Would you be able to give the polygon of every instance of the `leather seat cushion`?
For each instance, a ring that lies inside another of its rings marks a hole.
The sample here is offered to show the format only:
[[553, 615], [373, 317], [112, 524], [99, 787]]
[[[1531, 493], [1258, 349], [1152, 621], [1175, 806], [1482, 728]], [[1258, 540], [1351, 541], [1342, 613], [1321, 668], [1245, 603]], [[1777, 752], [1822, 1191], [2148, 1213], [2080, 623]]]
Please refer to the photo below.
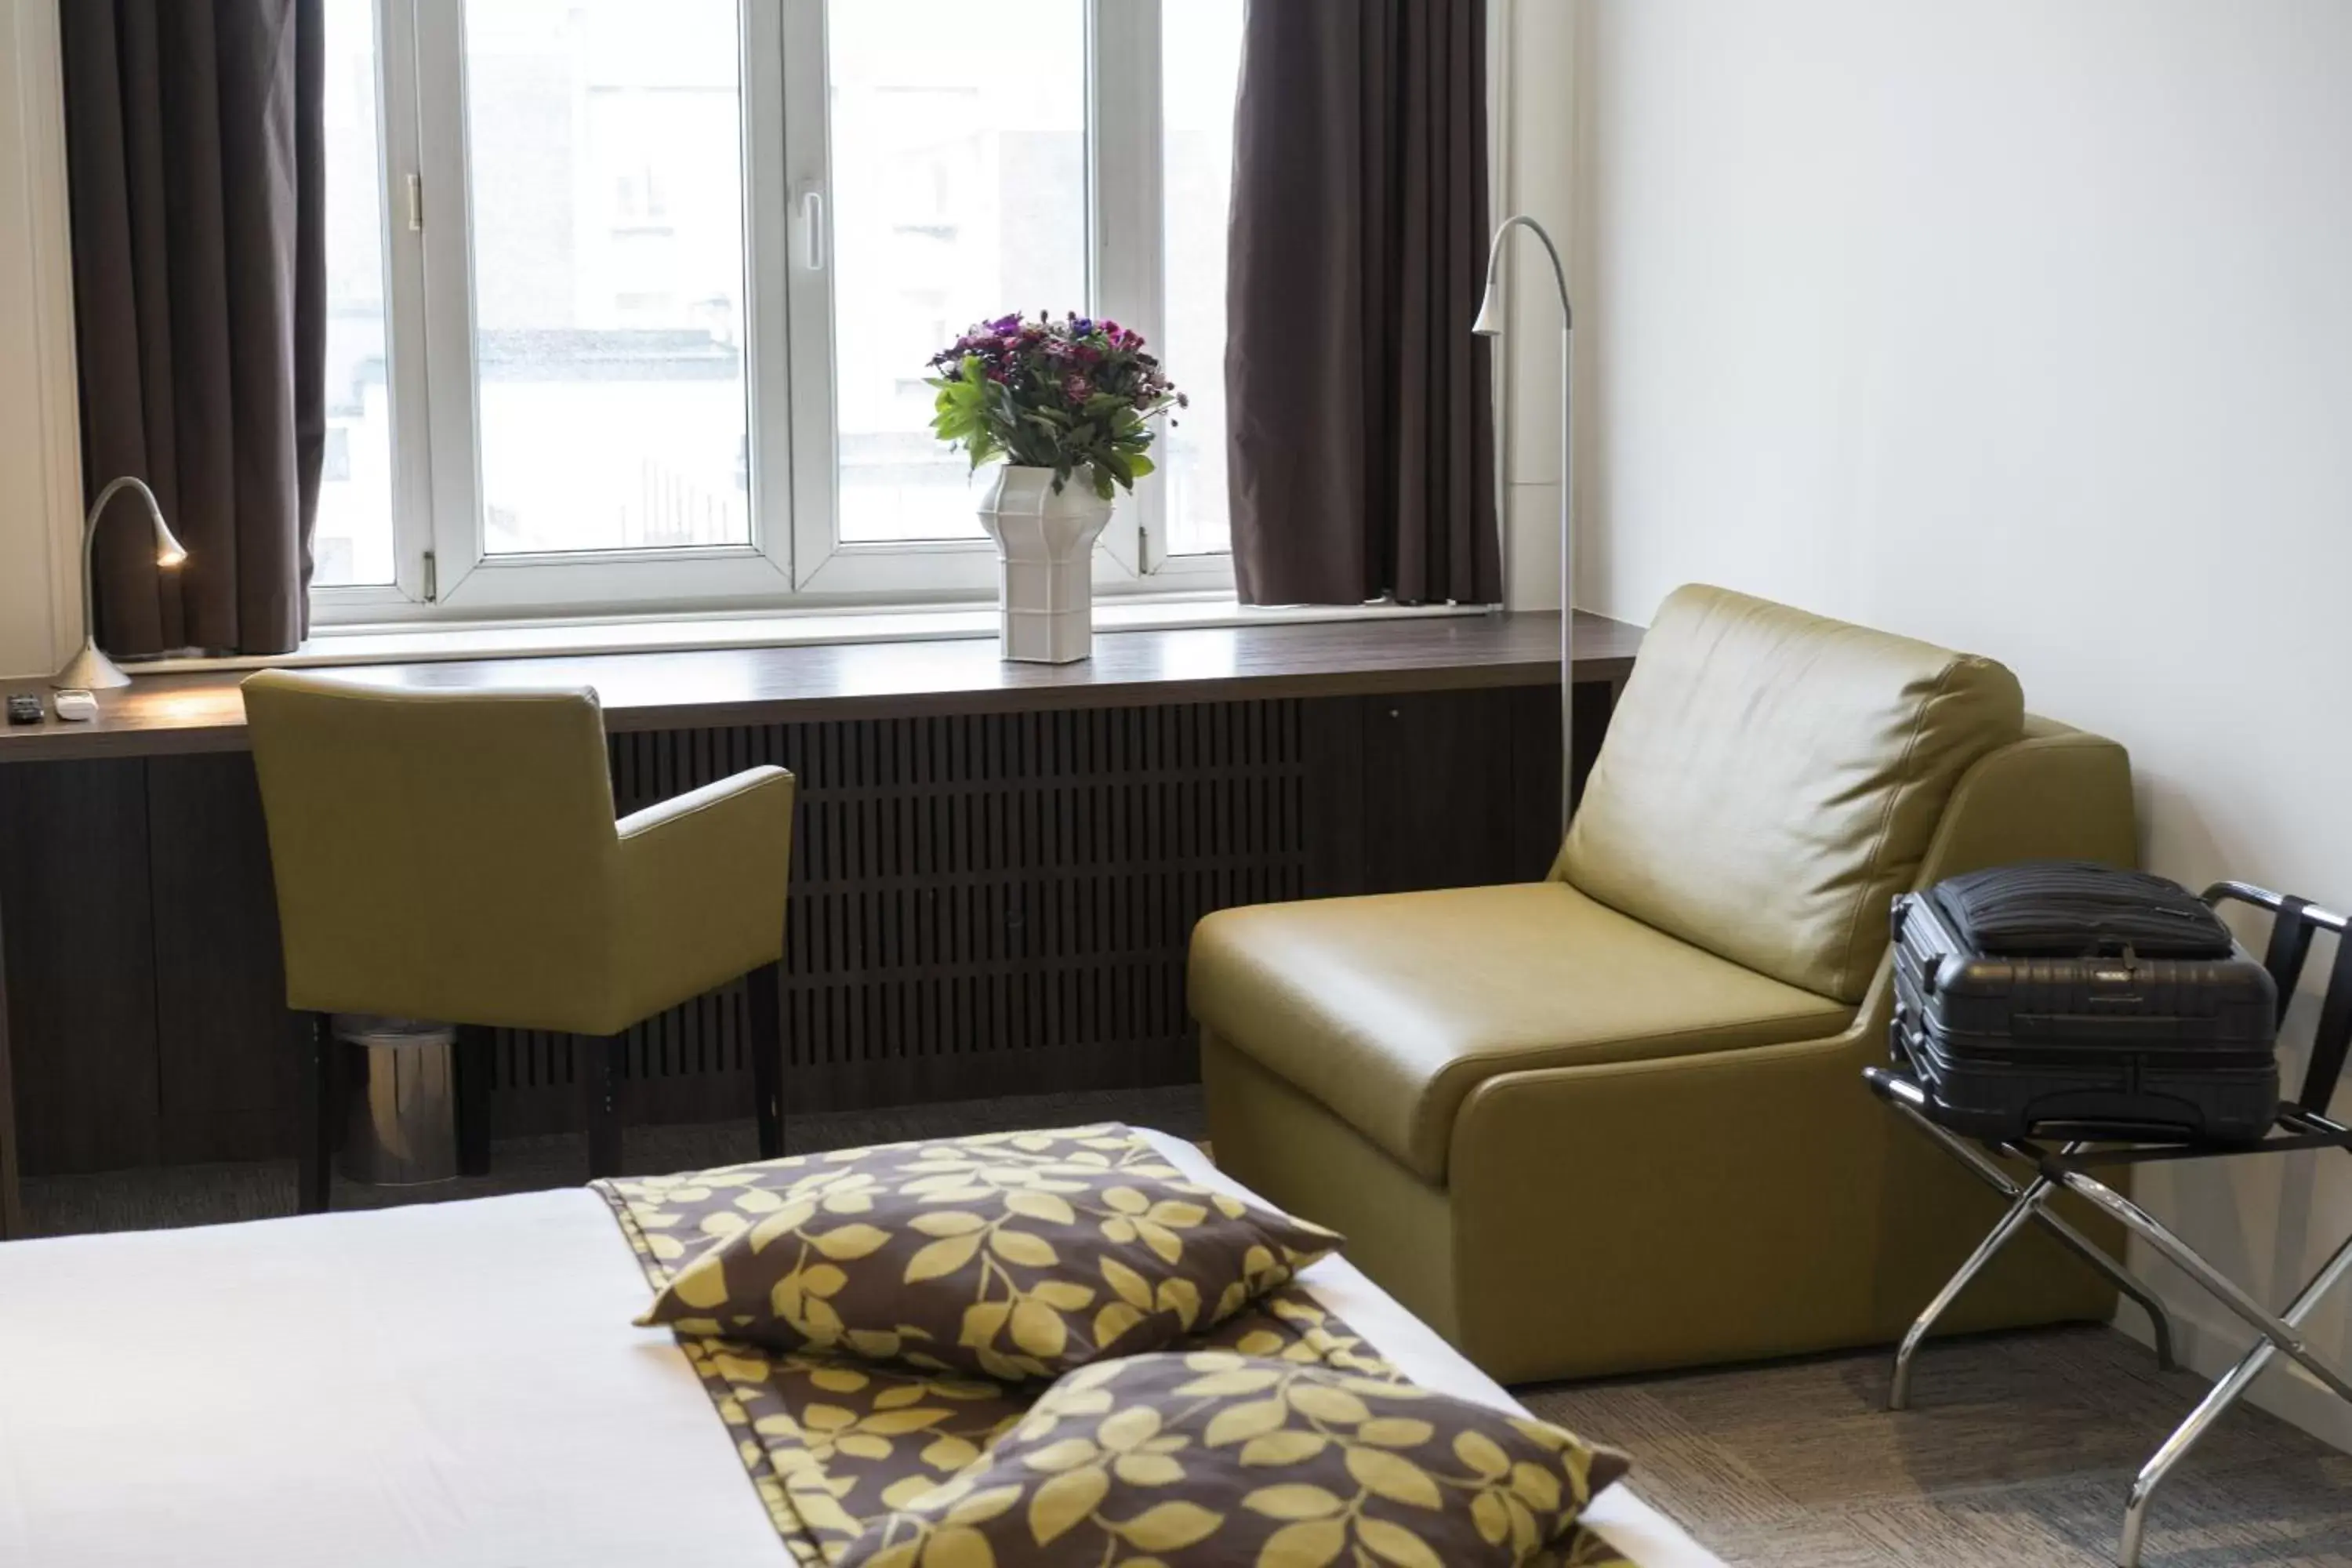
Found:
[[1427, 1181], [1443, 1182], [1455, 1113], [1483, 1079], [1523, 1068], [1631, 1060], [1723, 1050], [1834, 1035], [1851, 1021], [1853, 1006], [1771, 979], [1667, 935], [1557, 881], [1248, 907], [1213, 913], [1198, 925], [1190, 952], [1190, 1005], [1203, 1026], [1309, 1095]]

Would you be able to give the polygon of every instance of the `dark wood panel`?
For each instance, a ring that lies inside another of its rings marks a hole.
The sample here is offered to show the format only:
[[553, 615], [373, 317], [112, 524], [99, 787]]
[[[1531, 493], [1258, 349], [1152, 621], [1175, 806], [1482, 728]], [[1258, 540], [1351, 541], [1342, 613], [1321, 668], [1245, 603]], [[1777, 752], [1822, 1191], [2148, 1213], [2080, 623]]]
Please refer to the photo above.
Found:
[[[614, 732], [856, 719], [1558, 685], [1559, 617], [1555, 612], [1452, 617], [1328, 622], [1099, 634], [1092, 659], [1063, 667], [1003, 662], [992, 639], [858, 643], [349, 666], [341, 673], [403, 688], [481, 690], [583, 685], [597, 689]], [[101, 693], [96, 722], [0, 730], [0, 762], [236, 750], [245, 747], [239, 668], [141, 677], [126, 690]], [[1582, 613], [1576, 619], [1578, 679], [1622, 678], [1638, 650], [1641, 628]]]
[[0, 911], [0, 1241], [25, 1234], [19, 1172], [21, 1163], [16, 1121], [8, 1020], [9, 1003], [5, 958], [6, 941], [5, 911]]
[[1507, 690], [1452, 694], [1407, 694], [1365, 700], [1365, 857], [1368, 890], [1386, 892], [1505, 882], [1525, 874], [1517, 858], [1512, 697]]
[[1309, 897], [1345, 896], [1370, 891], [1366, 858], [1366, 729], [1372, 704], [1360, 699], [1329, 699], [1306, 704], [1302, 722], [1302, 750], [1305, 761], [1307, 876]]
[[[1509, 752], [1513, 820], [1509, 880], [1536, 880], [1546, 875], [1558, 852], [1562, 834], [1560, 776], [1559, 717], [1557, 689], [1519, 689], [1510, 693]], [[1598, 731], [1591, 728], [1580, 705], [1579, 752], [1597, 743]]]
[[166, 1163], [251, 1159], [292, 1153], [297, 1081], [292, 1015], [286, 1009], [278, 923], [264, 820], [250, 756], [221, 754], [157, 758], [147, 763], [153, 907], [161, 1152]]
[[22, 1169], [33, 1174], [120, 1168], [152, 1163], [158, 1152], [155, 994], [145, 763], [99, 762], [0, 770], [0, 908], [5, 908], [5, 956]]

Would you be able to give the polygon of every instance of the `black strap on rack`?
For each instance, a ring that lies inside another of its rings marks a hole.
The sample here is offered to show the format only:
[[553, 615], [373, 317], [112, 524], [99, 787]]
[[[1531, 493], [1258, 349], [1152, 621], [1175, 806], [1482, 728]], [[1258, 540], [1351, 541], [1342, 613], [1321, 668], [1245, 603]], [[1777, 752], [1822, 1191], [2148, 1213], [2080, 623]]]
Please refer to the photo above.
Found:
[[[2337, 937], [2337, 945], [2315, 1036], [2310, 1060], [2299, 1102], [2305, 1110], [2326, 1116], [2352, 1045], [2352, 932]], [[2305, 925], [2297, 910], [2297, 925]]]
[[2304, 913], [2310, 901], [2298, 896], [2286, 896], [2277, 906], [2263, 962], [2276, 987], [2276, 1021], [2283, 1023], [2305, 967], [2313, 939], [2314, 928]]

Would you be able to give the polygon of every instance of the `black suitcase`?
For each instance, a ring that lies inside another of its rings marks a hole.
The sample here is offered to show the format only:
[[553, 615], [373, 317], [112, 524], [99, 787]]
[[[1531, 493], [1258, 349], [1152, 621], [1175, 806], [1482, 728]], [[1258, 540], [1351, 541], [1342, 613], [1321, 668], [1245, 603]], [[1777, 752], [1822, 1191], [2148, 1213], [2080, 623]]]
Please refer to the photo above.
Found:
[[1972, 873], [1895, 900], [1891, 912], [1896, 988], [1893, 1037], [1895, 1060], [1917, 1074], [1934, 1120], [1957, 1131], [1989, 1140], [2045, 1135], [2249, 1142], [2271, 1128], [2278, 1104], [2275, 987], [2266, 969], [2236, 946], [2216, 916], [2187, 890], [2160, 878], [2075, 863], [2033, 863]]

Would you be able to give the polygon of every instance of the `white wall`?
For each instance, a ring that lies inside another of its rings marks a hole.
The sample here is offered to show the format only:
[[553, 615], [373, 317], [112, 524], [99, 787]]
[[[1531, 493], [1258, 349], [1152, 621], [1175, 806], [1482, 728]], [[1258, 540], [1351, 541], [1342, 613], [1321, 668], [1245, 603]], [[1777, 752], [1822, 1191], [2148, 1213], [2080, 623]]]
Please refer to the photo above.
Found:
[[[1507, 604], [1517, 609], [1555, 609], [1560, 602], [1559, 560], [1560, 313], [1549, 268], [1532, 235], [1514, 234], [1505, 274], [1507, 329], [1497, 359], [1505, 402], [1498, 429]], [[1495, 222], [1518, 212], [1537, 217], [1564, 252], [1572, 252], [1577, 237], [1573, 165], [1559, 151], [1571, 145], [1575, 109], [1575, 7], [1564, 0], [1489, 0], [1489, 69], [1496, 132], [1491, 170]]]
[[[2352, 6], [2342, 0], [1588, 0], [1580, 46], [1585, 100], [1579, 185], [1589, 261], [1579, 340], [1594, 362], [1578, 439], [1587, 542], [1578, 602], [1641, 621], [1678, 582], [1706, 579], [1999, 657], [2017, 668], [2035, 709], [2117, 736], [2134, 752], [2148, 864], [2195, 887], [2223, 873], [2352, 904]], [[2334, 1154], [2152, 1173], [2140, 1193], [2276, 1306], [2352, 1225], [2352, 1163]], [[2352, 1420], [2277, 1372], [2262, 1391], [2272, 1405], [2352, 1447]], [[2352, 1316], [2339, 1299], [2315, 1323], [2322, 1352], [2352, 1366]], [[2181, 1279], [2152, 1266], [2186, 1315], [2210, 1329], [2228, 1321]], [[2198, 1336], [2209, 1363], [2245, 1342], [2234, 1328]]]
[[0, 0], [0, 677], [47, 674], [59, 667], [80, 635], [78, 581], [72, 573], [80, 511], [68, 255], [66, 230], [62, 110], [58, 96], [58, 9], [55, 0]]

